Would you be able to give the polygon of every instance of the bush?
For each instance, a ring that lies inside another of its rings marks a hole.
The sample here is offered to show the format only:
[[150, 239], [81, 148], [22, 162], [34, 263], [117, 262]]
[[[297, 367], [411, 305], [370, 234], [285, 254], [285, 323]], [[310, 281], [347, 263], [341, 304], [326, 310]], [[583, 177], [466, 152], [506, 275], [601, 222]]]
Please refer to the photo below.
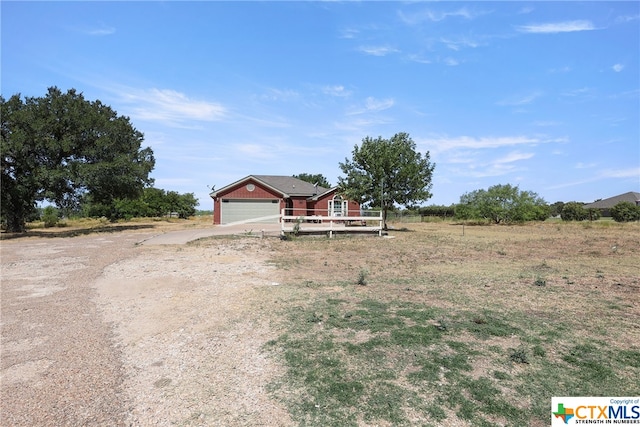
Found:
[[614, 220], [618, 222], [627, 222], [640, 220], [640, 206], [637, 206], [630, 202], [620, 202], [611, 208], [611, 215]]
[[542, 221], [549, 217], [550, 209], [547, 203], [533, 191], [521, 191], [518, 186], [507, 184], [491, 186], [486, 190], [475, 190], [460, 197], [460, 202], [455, 208], [455, 216], [459, 219], [484, 219], [492, 221], [496, 224], [503, 223], [519, 223], [529, 221]]
[[595, 221], [601, 218], [601, 212], [599, 209], [595, 208], [591, 208], [587, 210], [587, 214], [590, 221]]
[[583, 204], [576, 202], [567, 202], [563, 207], [560, 215], [563, 221], [581, 221], [585, 220], [589, 218], [589, 213], [583, 206]]
[[48, 206], [43, 209], [42, 218], [44, 222], [44, 227], [47, 228], [54, 227], [57, 225], [59, 218], [59, 210], [52, 206]]

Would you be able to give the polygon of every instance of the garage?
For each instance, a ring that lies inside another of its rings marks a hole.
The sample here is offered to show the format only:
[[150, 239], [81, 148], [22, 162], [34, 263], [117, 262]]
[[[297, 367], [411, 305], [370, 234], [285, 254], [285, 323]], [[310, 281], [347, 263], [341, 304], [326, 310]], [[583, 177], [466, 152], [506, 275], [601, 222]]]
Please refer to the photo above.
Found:
[[[280, 199], [259, 200], [253, 199], [222, 199], [220, 204], [221, 224], [227, 224], [242, 221], [247, 221], [259, 223], [279, 223], [278, 215], [280, 214]], [[264, 217], [272, 217], [262, 219]]]

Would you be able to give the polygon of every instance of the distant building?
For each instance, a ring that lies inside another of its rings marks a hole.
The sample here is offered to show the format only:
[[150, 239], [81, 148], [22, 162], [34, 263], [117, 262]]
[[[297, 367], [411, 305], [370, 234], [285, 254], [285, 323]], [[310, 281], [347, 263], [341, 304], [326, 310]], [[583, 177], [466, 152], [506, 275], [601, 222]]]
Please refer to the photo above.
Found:
[[602, 216], [606, 217], [610, 216], [610, 209], [617, 204], [621, 202], [628, 202], [632, 203], [637, 206], [640, 206], [640, 193], [636, 192], [627, 192], [627, 193], [601, 200], [588, 204], [584, 205], [584, 209], [590, 209], [592, 208], [601, 210]]

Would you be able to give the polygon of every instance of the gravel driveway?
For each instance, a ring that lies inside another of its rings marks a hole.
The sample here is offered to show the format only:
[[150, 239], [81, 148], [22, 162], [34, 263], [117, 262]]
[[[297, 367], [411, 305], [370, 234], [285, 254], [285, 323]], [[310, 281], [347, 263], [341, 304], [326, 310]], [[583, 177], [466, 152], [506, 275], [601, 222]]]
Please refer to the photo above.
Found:
[[257, 306], [262, 304], [270, 286], [278, 285], [278, 271], [265, 263], [272, 249], [270, 239], [209, 240], [190, 245], [156, 244], [161, 237], [148, 232], [129, 231], [68, 238], [24, 238], [1, 241], [1, 293], [0, 424], [15, 426], [159, 426], [182, 425], [243, 426], [285, 426], [291, 424], [288, 413], [269, 398], [264, 386], [281, 370], [259, 350], [274, 335], [269, 329], [268, 317]]

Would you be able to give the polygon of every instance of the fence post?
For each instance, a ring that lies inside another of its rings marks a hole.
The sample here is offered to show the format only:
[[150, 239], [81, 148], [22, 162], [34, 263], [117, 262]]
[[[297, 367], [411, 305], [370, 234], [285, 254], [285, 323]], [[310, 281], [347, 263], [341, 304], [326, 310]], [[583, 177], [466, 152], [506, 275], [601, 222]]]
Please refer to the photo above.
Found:
[[285, 208], [282, 208], [281, 211], [280, 219], [281, 227], [281, 236], [284, 236], [285, 234], [285, 230], [284, 232], [285, 226], [284, 224]]

